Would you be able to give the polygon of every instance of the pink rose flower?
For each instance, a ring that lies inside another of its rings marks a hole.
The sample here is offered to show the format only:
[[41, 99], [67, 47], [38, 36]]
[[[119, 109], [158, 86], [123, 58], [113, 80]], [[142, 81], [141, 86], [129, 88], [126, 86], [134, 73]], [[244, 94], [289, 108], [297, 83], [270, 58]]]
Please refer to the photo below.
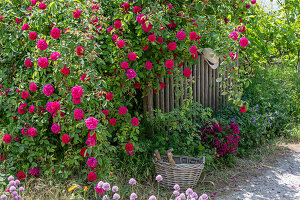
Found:
[[46, 84], [43, 88], [43, 93], [47, 96], [51, 96], [53, 94], [54, 90], [53, 86], [50, 84]]
[[42, 68], [46, 68], [50, 65], [49, 64], [48, 58], [44, 57], [42, 57], [38, 59], [38, 66]]
[[61, 127], [56, 123], [54, 123], [51, 127], [51, 131], [54, 133], [59, 133], [61, 131]]
[[30, 91], [34, 92], [35, 91], [37, 90], [37, 85], [35, 83], [31, 83], [29, 87]]
[[127, 108], [125, 107], [120, 107], [119, 110], [119, 114], [122, 115], [126, 114], [127, 112]]
[[196, 54], [197, 52], [197, 47], [196, 46], [192, 46], [191, 48], [190, 46], [190, 51], [192, 54]]
[[80, 17], [81, 15], [81, 11], [77, 9], [76, 8], [74, 12], [73, 10], [73, 17], [76, 19]]
[[123, 40], [119, 40], [117, 41], [117, 45], [119, 48], [123, 48], [125, 45], [125, 41]]
[[30, 32], [29, 35], [29, 39], [32, 40], [36, 40], [37, 38], [37, 33], [35, 32]]
[[149, 70], [153, 68], [153, 66], [152, 62], [148, 61], [145, 63], [145, 68]]
[[42, 3], [40, 3], [38, 7], [40, 8], [38, 9], [45, 10], [47, 8], [46, 4]]
[[77, 109], [74, 111], [74, 115], [75, 119], [79, 120], [83, 119], [84, 115], [82, 110], [81, 109]]
[[51, 37], [54, 39], [58, 39], [59, 38], [61, 34], [59, 29], [57, 28], [53, 28], [50, 33]]
[[136, 117], [135, 117], [131, 119], [131, 122], [132, 126], [138, 126], [139, 124], [139, 119]]
[[35, 110], [35, 108], [32, 104], [29, 108], [29, 112], [33, 114]]
[[121, 68], [124, 70], [128, 69], [129, 67], [129, 66], [128, 62], [122, 62], [121, 64]]
[[37, 136], [36, 128], [32, 127], [30, 128], [29, 128], [27, 132], [30, 137], [33, 137]]
[[171, 51], [172, 51], [176, 50], [177, 46], [176, 42], [170, 42], [169, 44], [168, 42], [167, 48]]
[[89, 117], [89, 118], [85, 120], [86, 125], [89, 130], [92, 130], [96, 129], [98, 122], [98, 120], [93, 117]]
[[184, 31], [180, 31], [176, 33], [178, 34], [176, 35], [179, 40], [184, 40], [186, 36]]
[[29, 98], [29, 92], [27, 91], [22, 91], [21, 96], [24, 100], [25, 99]]
[[44, 50], [48, 48], [48, 45], [46, 41], [42, 39], [41, 39], [39, 40], [38, 41], [37, 46], [40, 50]]
[[124, 74], [130, 79], [132, 79], [136, 77], [136, 72], [132, 69], [128, 69], [126, 73]]
[[73, 87], [71, 91], [73, 98], [81, 98], [81, 97], [83, 93], [83, 89], [79, 86], [74, 86], [76, 87]]
[[240, 42], [239, 40], [240, 46], [245, 47], [247, 46], [249, 41], [248, 40], [247, 38], [244, 37], [240, 38]]
[[32, 66], [33, 66], [33, 64], [30, 59], [26, 59], [25, 62], [25, 66], [28, 68]]
[[190, 39], [191, 41], [196, 40], [198, 36], [196, 32], [191, 32], [190, 35]]
[[135, 61], [137, 57], [137, 54], [133, 52], [131, 53], [130, 54], [129, 52], [128, 57], [130, 61]]
[[56, 61], [61, 55], [57, 52], [53, 52], [50, 56], [50, 58], [54, 61]]

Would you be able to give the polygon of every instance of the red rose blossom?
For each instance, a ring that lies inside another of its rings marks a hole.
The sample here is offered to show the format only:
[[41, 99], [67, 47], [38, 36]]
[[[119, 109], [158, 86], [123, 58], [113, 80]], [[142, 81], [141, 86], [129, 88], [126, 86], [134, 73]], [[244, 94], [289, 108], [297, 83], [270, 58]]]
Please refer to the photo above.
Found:
[[64, 144], [68, 144], [70, 140], [70, 138], [68, 134], [64, 134], [62, 137], [62, 139], [61, 139]]
[[119, 110], [119, 114], [122, 115], [126, 114], [127, 112], [127, 108], [125, 107], [120, 107]]
[[156, 40], [159, 44], [162, 44], [163, 42], [163, 38], [161, 37], [157, 37]]
[[123, 40], [119, 40], [117, 41], [117, 45], [119, 48], [123, 48], [125, 45], [125, 41]]
[[[82, 157], [88, 157], [90, 155], [86, 152], [87, 148], [83, 148], [80, 150], [80, 154]], [[85, 153], [86, 152], [86, 153]], [[86, 154], [86, 155], [85, 155]]]
[[26, 59], [25, 62], [25, 66], [28, 68], [32, 66], [33, 66], [33, 64], [30, 59]]
[[174, 65], [174, 63], [172, 59], [170, 59], [166, 61], [165, 64], [166, 68], [168, 69], [172, 69]]
[[124, 70], [128, 69], [129, 67], [129, 66], [128, 62], [122, 62], [121, 64], [121, 68]]
[[148, 36], [148, 40], [152, 42], [154, 42], [156, 40], [156, 36], [152, 34]]
[[50, 33], [50, 36], [54, 39], [58, 39], [59, 38], [61, 34], [59, 29], [57, 28], [53, 28]]
[[135, 148], [133, 148], [133, 144], [131, 143], [127, 143], [125, 146], [125, 150], [127, 151], [131, 151]]
[[176, 50], [177, 46], [176, 42], [170, 42], [169, 44], [168, 42], [167, 48], [171, 51], [172, 51]]
[[70, 68], [66, 68], [66, 66], [65, 64], [62, 70], [61, 68], [61, 71], [66, 77], [69, 73], [70, 75]]
[[111, 118], [109, 121], [109, 123], [113, 126], [116, 124], [117, 120], [115, 118]]
[[240, 107], [240, 111], [241, 113], [245, 113], [247, 110], [246, 111], [246, 106], [242, 106], [244, 107]]
[[76, 47], [76, 51], [78, 56], [80, 56], [84, 55], [85, 50], [81, 45], [80, 47]]
[[190, 35], [190, 39], [191, 41], [196, 40], [198, 36], [196, 32], [191, 32]]
[[137, 57], [136, 53], [132, 52], [133, 53], [129, 53], [128, 56], [129, 60], [131, 61], [135, 61]]
[[121, 21], [115, 21], [114, 26], [114, 27], [118, 29], [121, 28], [122, 24]]
[[77, 9], [76, 8], [74, 12], [73, 10], [73, 17], [76, 19], [80, 17], [81, 15], [81, 11]]
[[141, 11], [141, 10], [139, 6], [134, 6], [133, 8], [133, 12], [136, 13], [142, 12]]
[[40, 3], [38, 7], [40, 8], [38, 9], [45, 10], [47, 8], [46, 4], [42, 3]]
[[131, 122], [132, 126], [138, 126], [139, 124], [139, 119], [136, 117], [135, 117], [131, 119]]
[[95, 172], [89, 172], [88, 176], [87, 177], [89, 181], [95, 181], [97, 178], [97, 174], [96, 176]]
[[12, 136], [8, 134], [5, 134], [3, 137], [4, 144], [5, 143], [10, 143], [12, 140]]
[[102, 112], [106, 117], [109, 113], [109, 110], [103, 110]]
[[19, 180], [25, 180], [26, 176], [26, 175], [23, 171], [19, 171], [17, 174], [18, 181]]
[[148, 61], [145, 63], [145, 68], [149, 70], [153, 68], [153, 66], [152, 62]]
[[187, 68], [183, 70], [183, 73], [184, 77], [190, 77], [190, 76], [192, 73], [190, 69]]
[[21, 96], [23, 99], [27, 99], [29, 96], [29, 92], [27, 91], [22, 91]]
[[108, 92], [106, 95], [106, 99], [110, 101], [111, 100], [113, 99], [113, 94]]
[[29, 35], [29, 39], [32, 40], [36, 40], [37, 38], [37, 33], [35, 32], [30, 32]]
[[48, 48], [48, 45], [46, 41], [42, 39], [40, 39], [37, 44], [37, 46], [40, 50], [44, 50]]
[[184, 40], [186, 36], [184, 31], [180, 31], [176, 33], [178, 34], [176, 35], [179, 40]]

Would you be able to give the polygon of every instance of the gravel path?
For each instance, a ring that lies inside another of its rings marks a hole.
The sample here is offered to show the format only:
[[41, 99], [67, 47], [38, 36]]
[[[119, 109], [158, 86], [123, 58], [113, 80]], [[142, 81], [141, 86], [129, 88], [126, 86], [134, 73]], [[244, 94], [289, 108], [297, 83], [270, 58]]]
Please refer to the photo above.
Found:
[[[213, 199], [220, 200], [300, 200], [300, 144], [290, 147], [294, 152], [293, 154], [282, 158], [278, 162], [275, 167], [273, 167], [265, 172], [260, 176], [252, 178], [249, 182], [239, 186], [236, 191], [231, 194], [223, 196], [216, 197]], [[262, 173], [260, 170], [258, 173]]]

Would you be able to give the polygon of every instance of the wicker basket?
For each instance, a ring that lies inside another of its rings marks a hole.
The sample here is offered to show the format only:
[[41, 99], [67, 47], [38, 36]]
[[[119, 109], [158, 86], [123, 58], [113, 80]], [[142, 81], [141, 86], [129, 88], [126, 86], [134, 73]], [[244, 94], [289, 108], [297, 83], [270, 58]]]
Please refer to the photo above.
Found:
[[196, 158], [184, 156], [173, 156], [172, 150], [167, 151], [167, 155], [161, 157], [158, 151], [159, 150], [155, 150], [154, 159], [156, 171], [157, 175], [161, 175], [163, 178], [161, 185], [166, 189], [173, 189], [174, 185], [178, 183], [182, 189], [193, 188], [197, 185], [205, 163], [205, 157], [200, 158]]

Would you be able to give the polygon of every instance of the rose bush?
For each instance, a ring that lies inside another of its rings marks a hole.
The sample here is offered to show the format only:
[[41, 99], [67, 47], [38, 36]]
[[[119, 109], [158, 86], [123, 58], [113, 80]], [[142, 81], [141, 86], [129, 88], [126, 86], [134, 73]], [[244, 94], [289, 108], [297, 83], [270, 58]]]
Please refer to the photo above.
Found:
[[[54, 174], [66, 178], [72, 173], [64, 168], [69, 166], [79, 168], [91, 155], [99, 162], [94, 171], [85, 167], [81, 172], [86, 174], [87, 179], [93, 181], [100, 177], [106, 177], [112, 168], [109, 162], [120, 152], [131, 154], [146, 151], [138, 144], [140, 111], [135, 109], [141, 102], [141, 96], [150, 90], [164, 89], [165, 83], [156, 81], [162, 76], [172, 76], [180, 80], [191, 75], [191, 70], [182, 68], [182, 62], [197, 63], [196, 59], [202, 47], [212, 47], [221, 55], [227, 55], [231, 52], [245, 51], [249, 42], [242, 31], [233, 40], [229, 37], [232, 30], [242, 26], [240, 17], [247, 19], [246, 1], [232, 5], [229, 1], [209, 2], [194, 1], [190, 3], [173, 0], [169, 1], [141, 2], [131, 1], [127, 3], [119, 0], [109, 1], [36, 1], [18, 0], [14, 1], [1, 1], [1, 34], [2, 52], [0, 58], [4, 69], [1, 73], [0, 103], [5, 112], [1, 112], [1, 134], [3, 134], [4, 148], [7, 158], [7, 163], [14, 163], [18, 171], [27, 171], [37, 177], [40, 171], [47, 175]], [[235, 63], [228, 55], [226, 59], [227, 65], [220, 72], [228, 71], [228, 66]], [[124, 145], [130, 142], [135, 148], [130, 150]], [[233, 89], [240, 96], [240, 86]], [[231, 76], [237, 78], [237, 73], [234, 69]], [[235, 103], [240, 105], [242, 102], [238, 97]]]

